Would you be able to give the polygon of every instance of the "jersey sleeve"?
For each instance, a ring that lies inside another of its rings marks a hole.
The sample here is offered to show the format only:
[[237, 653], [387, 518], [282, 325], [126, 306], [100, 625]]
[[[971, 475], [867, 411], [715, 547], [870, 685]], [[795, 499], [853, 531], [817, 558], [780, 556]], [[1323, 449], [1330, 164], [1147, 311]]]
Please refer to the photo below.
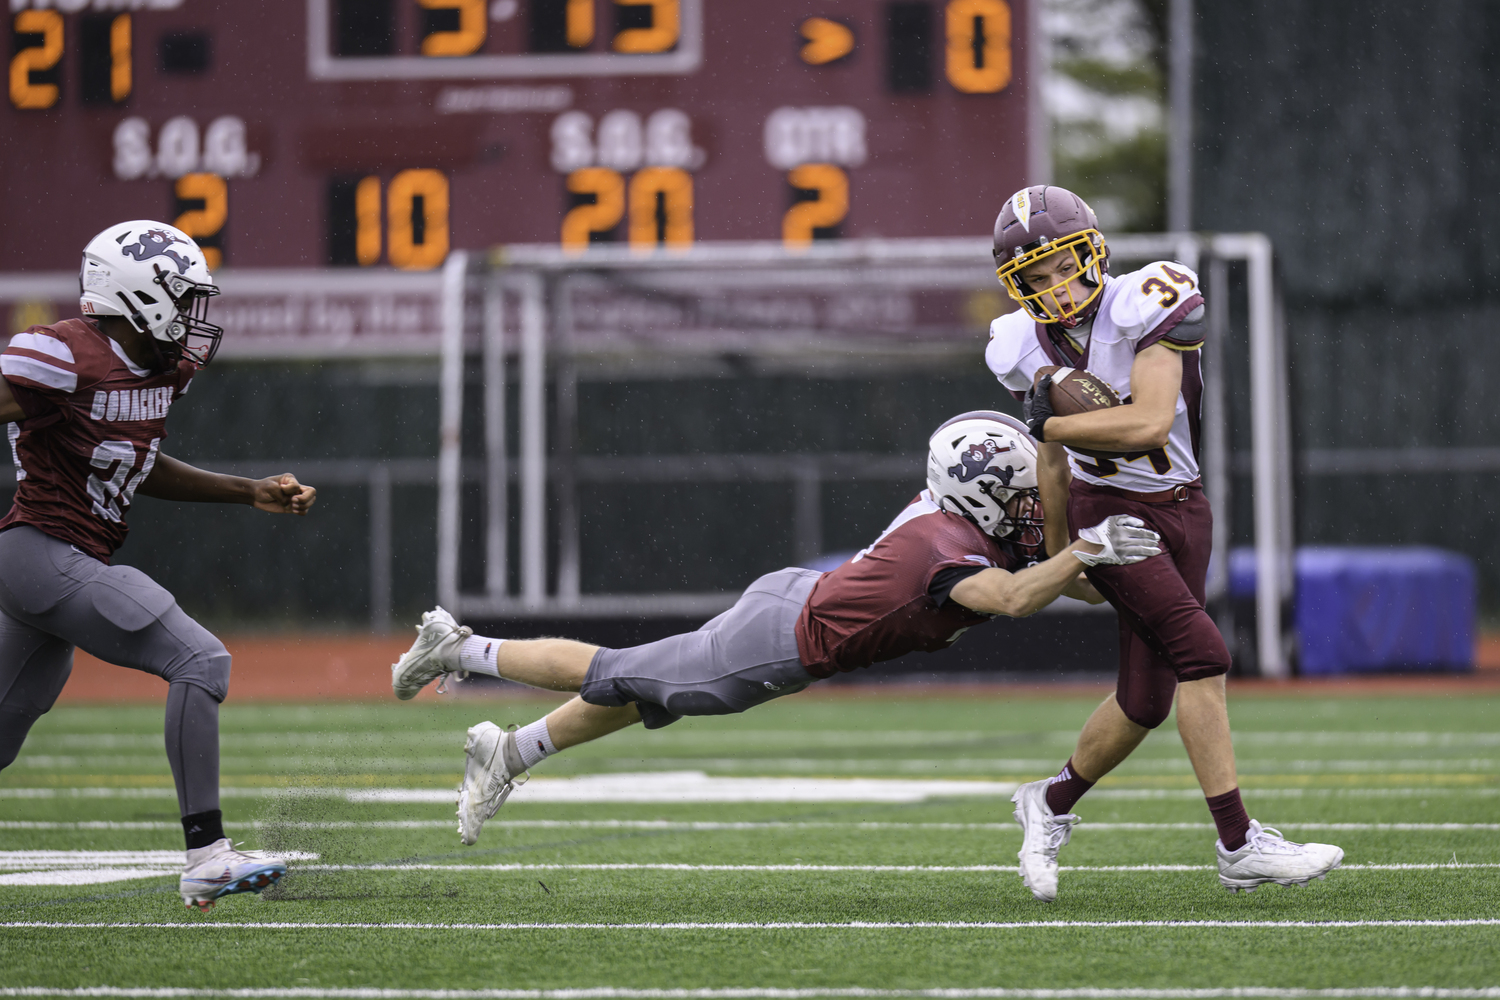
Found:
[[1158, 343], [1180, 351], [1195, 350], [1203, 345], [1203, 302], [1196, 273], [1183, 265], [1170, 262], [1156, 262], [1120, 279], [1129, 283], [1111, 307], [1110, 319], [1126, 340], [1132, 341], [1136, 354]]
[[965, 522], [957, 526], [946, 523], [946, 518], [959, 518], [952, 514], [938, 514], [943, 520], [934, 522], [932, 526], [937, 529], [930, 537], [930, 562], [924, 581], [924, 589], [939, 607], [947, 600], [952, 588], [961, 580], [980, 571], [1000, 565], [991, 546], [977, 528]]
[[32, 327], [28, 331], [14, 335], [0, 357], [0, 376], [13, 385], [34, 394], [54, 399], [65, 398], [100, 381], [109, 371], [108, 361], [100, 359], [99, 345], [81, 342], [67, 330], [44, 327]]

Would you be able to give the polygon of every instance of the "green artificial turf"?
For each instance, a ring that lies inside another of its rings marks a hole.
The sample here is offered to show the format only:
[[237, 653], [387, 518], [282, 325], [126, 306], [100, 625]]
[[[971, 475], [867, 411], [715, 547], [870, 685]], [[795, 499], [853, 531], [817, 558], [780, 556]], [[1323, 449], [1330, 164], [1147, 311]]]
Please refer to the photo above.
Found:
[[[1080, 803], [1056, 904], [1036, 903], [1013, 871], [943, 871], [934, 867], [1013, 866], [1020, 839], [1006, 796], [932, 798], [919, 802], [507, 804], [474, 847], [460, 847], [446, 802], [350, 802], [341, 789], [451, 789], [461, 775], [464, 728], [482, 719], [526, 724], [557, 703], [546, 699], [365, 705], [223, 707], [224, 812], [231, 836], [252, 846], [317, 853], [264, 896], [230, 896], [207, 916], [183, 910], [171, 876], [96, 884], [0, 887], [0, 988], [498, 990], [844, 989], [1479, 988], [1500, 987], [1500, 924], [1369, 926], [1364, 921], [1500, 921], [1500, 866], [1500, 851], [1500, 814], [1500, 697], [1237, 697], [1231, 701], [1244, 794], [1251, 815], [1297, 839], [1340, 843], [1347, 866], [1307, 888], [1267, 886], [1248, 896], [1225, 893], [1212, 871], [1214, 830], [1170, 723]], [[687, 720], [657, 733], [633, 729], [545, 761], [535, 778], [700, 770], [712, 775], [1025, 781], [1057, 770], [1094, 698], [856, 696], [786, 698], [739, 717]], [[0, 775], [0, 851], [180, 850], [181, 842], [156, 707], [59, 708], [39, 722], [16, 764]], [[783, 870], [599, 869], [606, 864], [800, 866]], [[1187, 871], [1097, 871], [1134, 864], [1195, 866]], [[805, 866], [919, 866], [918, 870], [814, 870]], [[1376, 824], [1452, 824], [1454, 829], [1407, 829]], [[1198, 921], [1258, 922], [1269, 926], [1195, 926]], [[893, 926], [936, 922], [1032, 926]], [[1450, 865], [1393, 871], [1360, 865]], [[777, 927], [861, 922], [892, 926]], [[1137, 921], [1184, 921], [1176, 926], [1125, 925]], [[1358, 823], [1342, 831], [1298, 826]]]

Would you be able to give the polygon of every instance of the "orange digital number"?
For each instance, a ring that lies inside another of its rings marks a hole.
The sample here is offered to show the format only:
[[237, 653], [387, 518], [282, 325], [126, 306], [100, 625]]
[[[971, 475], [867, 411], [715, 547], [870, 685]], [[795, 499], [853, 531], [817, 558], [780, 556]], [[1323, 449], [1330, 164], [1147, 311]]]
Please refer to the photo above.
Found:
[[567, 179], [567, 190], [574, 194], [594, 197], [594, 202], [576, 205], [567, 212], [562, 223], [561, 242], [564, 249], [573, 252], [581, 252], [587, 248], [592, 233], [609, 231], [615, 228], [623, 218], [625, 209], [625, 182], [621, 174], [613, 170], [599, 167], [588, 167], [571, 172]]
[[449, 182], [442, 173], [433, 169], [410, 169], [399, 172], [392, 180], [387, 195], [388, 255], [391, 264], [399, 268], [411, 270], [427, 270], [439, 266], [446, 258], [449, 248]]
[[[227, 184], [224, 178], [216, 174], [199, 172], [186, 174], [176, 181], [174, 191], [176, 199], [181, 202], [201, 202], [203, 207], [190, 209], [175, 217], [174, 226], [198, 241], [219, 237], [227, 220]], [[211, 246], [202, 246], [205, 262], [210, 270], [216, 270], [223, 261], [222, 249]]]
[[371, 175], [361, 179], [355, 187], [355, 240], [356, 260], [360, 266], [371, 266], [379, 261], [382, 245], [381, 222], [381, 186], [380, 177]]
[[1141, 291], [1148, 295], [1158, 292], [1162, 293], [1158, 304], [1163, 308], [1169, 308], [1177, 302], [1180, 297], [1178, 291], [1157, 277], [1151, 276], [1146, 279], [1141, 286]]
[[565, 41], [570, 48], [586, 48], [592, 43], [595, 32], [595, 23], [594, 0], [566, 0], [564, 11], [565, 31]]
[[1011, 37], [1011, 9], [1004, 0], [949, 0], [945, 10], [947, 44], [946, 53], [947, 77], [956, 90], [966, 93], [995, 93], [1005, 88], [1012, 78]]
[[849, 207], [849, 181], [844, 170], [832, 164], [815, 163], [797, 166], [788, 173], [788, 181], [793, 188], [818, 192], [816, 200], [806, 200], [795, 202], [783, 217], [783, 237], [785, 246], [790, 249], [803, 249], [811, 245], [816, 229], [836, 226], [846, 218]]
[[680, 33], [680, 17], [679, 0], [614, 0], [618, 6], [626, 8], [649, 8], [651, 23], [650, 27], [633, 27], [618, 31], [613, 40], [612, 49], [618, 53], [646, 54], [666, 52], [677, 44]]
[[685, 170], [675, 167], [646, 167], [632, 175], [629, 187], [630, 216], [629, 242], [632, 249], [651, 250], [661, 243], [673, 248], [684, 248], [693, 242], [693, 184], [691, 175]]
[[478, 51], [485, 42], [488, 24], [487, 0], [416, 0], [422, 7], [429, 10], [457, 10], [459, 17], [458, 30], [433, 32], [422, 38], [421, 51], [423, 55], [437, 57], [454, 57], [470, 55]]
[[63, 54], [64, 40], [64, 22], [61, 14], [51, 10], [25, 10], [16, 14], [13, 23], [13, 31], [19, 35], [33, 34], [42, 36], [42, 43], [24, 48], [15, 53], [10, 65], [10, 97], [14, 108], [26, 110], [50, 109], [58, 102], [60, 94], [59, 87], [52, 83], [33, 83], [30, 77], [33, 72], [45, 72], [57, 66]]
[[110, 87], [112, 100], [117, 103], [122, 102], [129, 97], [133, 87], [132, 72], [132, 22], [130, 13], [123, 13], [114, 17], [110, 24]]

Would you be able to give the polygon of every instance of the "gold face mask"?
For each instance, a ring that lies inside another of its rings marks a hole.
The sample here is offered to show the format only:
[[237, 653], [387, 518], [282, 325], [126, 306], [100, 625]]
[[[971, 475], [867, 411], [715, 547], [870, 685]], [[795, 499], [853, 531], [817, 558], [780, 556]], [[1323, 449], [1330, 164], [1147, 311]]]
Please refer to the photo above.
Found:
[[[1105, 256], [1103, 235], [1097, 229], [1086, 229], [1040, 245], [1006, 261], [995, 272], [1011, 298], [1021, 305], [1038, 322], [1072, 324], [1101, 293], [1104, 285], [1101, 263]], [[1019, 274], [1021, 270], [1047, 257], [1064, 252], [1071, 254], [1077, 268], [1073, 273], [1045, 289], [1033, 292]], [[1081, 275], [1090, 289], [1088, 295], [1080, 301], [1074, 298], [1069, 284]]]

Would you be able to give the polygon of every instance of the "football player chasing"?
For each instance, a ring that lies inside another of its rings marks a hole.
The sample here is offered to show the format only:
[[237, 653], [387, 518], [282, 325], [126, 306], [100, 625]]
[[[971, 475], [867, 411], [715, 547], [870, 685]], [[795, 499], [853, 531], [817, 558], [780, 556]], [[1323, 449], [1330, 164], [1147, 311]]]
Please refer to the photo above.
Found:
[[440, 608], [425, 614], [415, 643], [392, 668], [392, 690], [404, 701], [440, 675], [481, 673], [551, 690], [579, 693], [543, 719], [511, 732], [485, 721], [467, 730], [465, 775], [457, 798], [461, 842], [472, 844], [527, 770], [550, 755], [640, 722], [654, 730], [687, 715], [729, 715], [802, 690], [814, 681], [912, 652], [946, 649], [968, 629], [999, 615], [1030, 616], [1065, 593], [1098, 603], [1103, 599], [1080, 577], [1081, 566], [1132, 565], [1160, 553], [1157, 536], [1128, 514], [1102, 518], [1043, 562], [1034, 561], [1043, 539], [1035, 444], [1019, 421], [996, 412], [976, 411], [953, 417], [930, 439], [926, 488], [903, 509], [873, 544], [830, 573], [788, 568], [759, 577], [727, 611], [697, 630], [633, 648], [611, 649], [565, 639], [506, 640], [475, 635]]
[[221, 642], [182, 611], [171, 594], [138, 569], [108, 563], [128, 532], [125, 519], [136, 493], [169, 500], [240, 503], [273, 513], [307, 514], [317, 493], [288, 474], [256, 480], [201, 471], [160, 452], [168, 412], [219, 346], [222, 329], [206, 322], [207, 301], [218, 292], [198, 246], [187, 234], [160, 222], [136, 221], [111, 226], [86, 245], [80, 272], [81, 318], [32, 328], [11, 338], [0, 359], [0, 422], [5, 424], [18, 482], [13, 506], [0, 523], [0, 770], [14, 761], [33, 723], [51, 708], [70, 674], [75, 646], [113, 664], [153, 673], [168, 682], [164, 740], [179, 800], [188, 853], [179, 889], [187, 907], [208, 910], [221, 895], [266, 889], [286, 873], [282, 862], [238, 851], [224, 834], [219, 799], [218, 707], [229, 691], [230, 656]]
[[[1118, 278], [1107, 273], [1109, 251], [1089, 205], [1073, 193], [1055, 186], [1033, 186], [1013, 194], [995, 222], [994, 249], [998, 278], [1021, 308], [994, 321], [985, 360], [1000, 382], [1023, 402], [1027, 425], [1040, 447], [1040, 497], [1047, 512], [1047, 550], [1059, 551], [1080, 535], [1075, 527], [1129, 514], [1157, 532], [1165, 551], [1160, 557], [1124, 565], [1097, 564], [1085, 570], [1088, 580], [1119, 612], [1120, 657], [1117, 689], [1088, 719], [1072, 756], [1057, 776], [1023, 785], [1013, 799], [1024, 834], [1020, 871], [1037, 900], [1052, 901], [1057, 894], [1057, 856], [1079, 818], [1071, 810], [1084, 793], [1128, 756], [1168, 715], [1176, 697], [1178, 730], [1218, 830], [1217, 854], [1220, 882], [1232, 892], [1268, 883], [1304, 885], [1341, 864], [1344, 852], [1333, 845], [1293, 843], [1248, 817], [1239, 792], [1226, 703], [1227, 646], [1205, 608], [1205, 585], [1211, 545], [1212, 511], [1202, 489], [1198, 464], [1203, 300], [1192, 270], [1162, 261]], [[1039, 368], [1052, 365], [1089, 370], [1111, 385], [1126, 405], [1054, 417], [1049, 396], [1052, 374], [1035, 379]]]

